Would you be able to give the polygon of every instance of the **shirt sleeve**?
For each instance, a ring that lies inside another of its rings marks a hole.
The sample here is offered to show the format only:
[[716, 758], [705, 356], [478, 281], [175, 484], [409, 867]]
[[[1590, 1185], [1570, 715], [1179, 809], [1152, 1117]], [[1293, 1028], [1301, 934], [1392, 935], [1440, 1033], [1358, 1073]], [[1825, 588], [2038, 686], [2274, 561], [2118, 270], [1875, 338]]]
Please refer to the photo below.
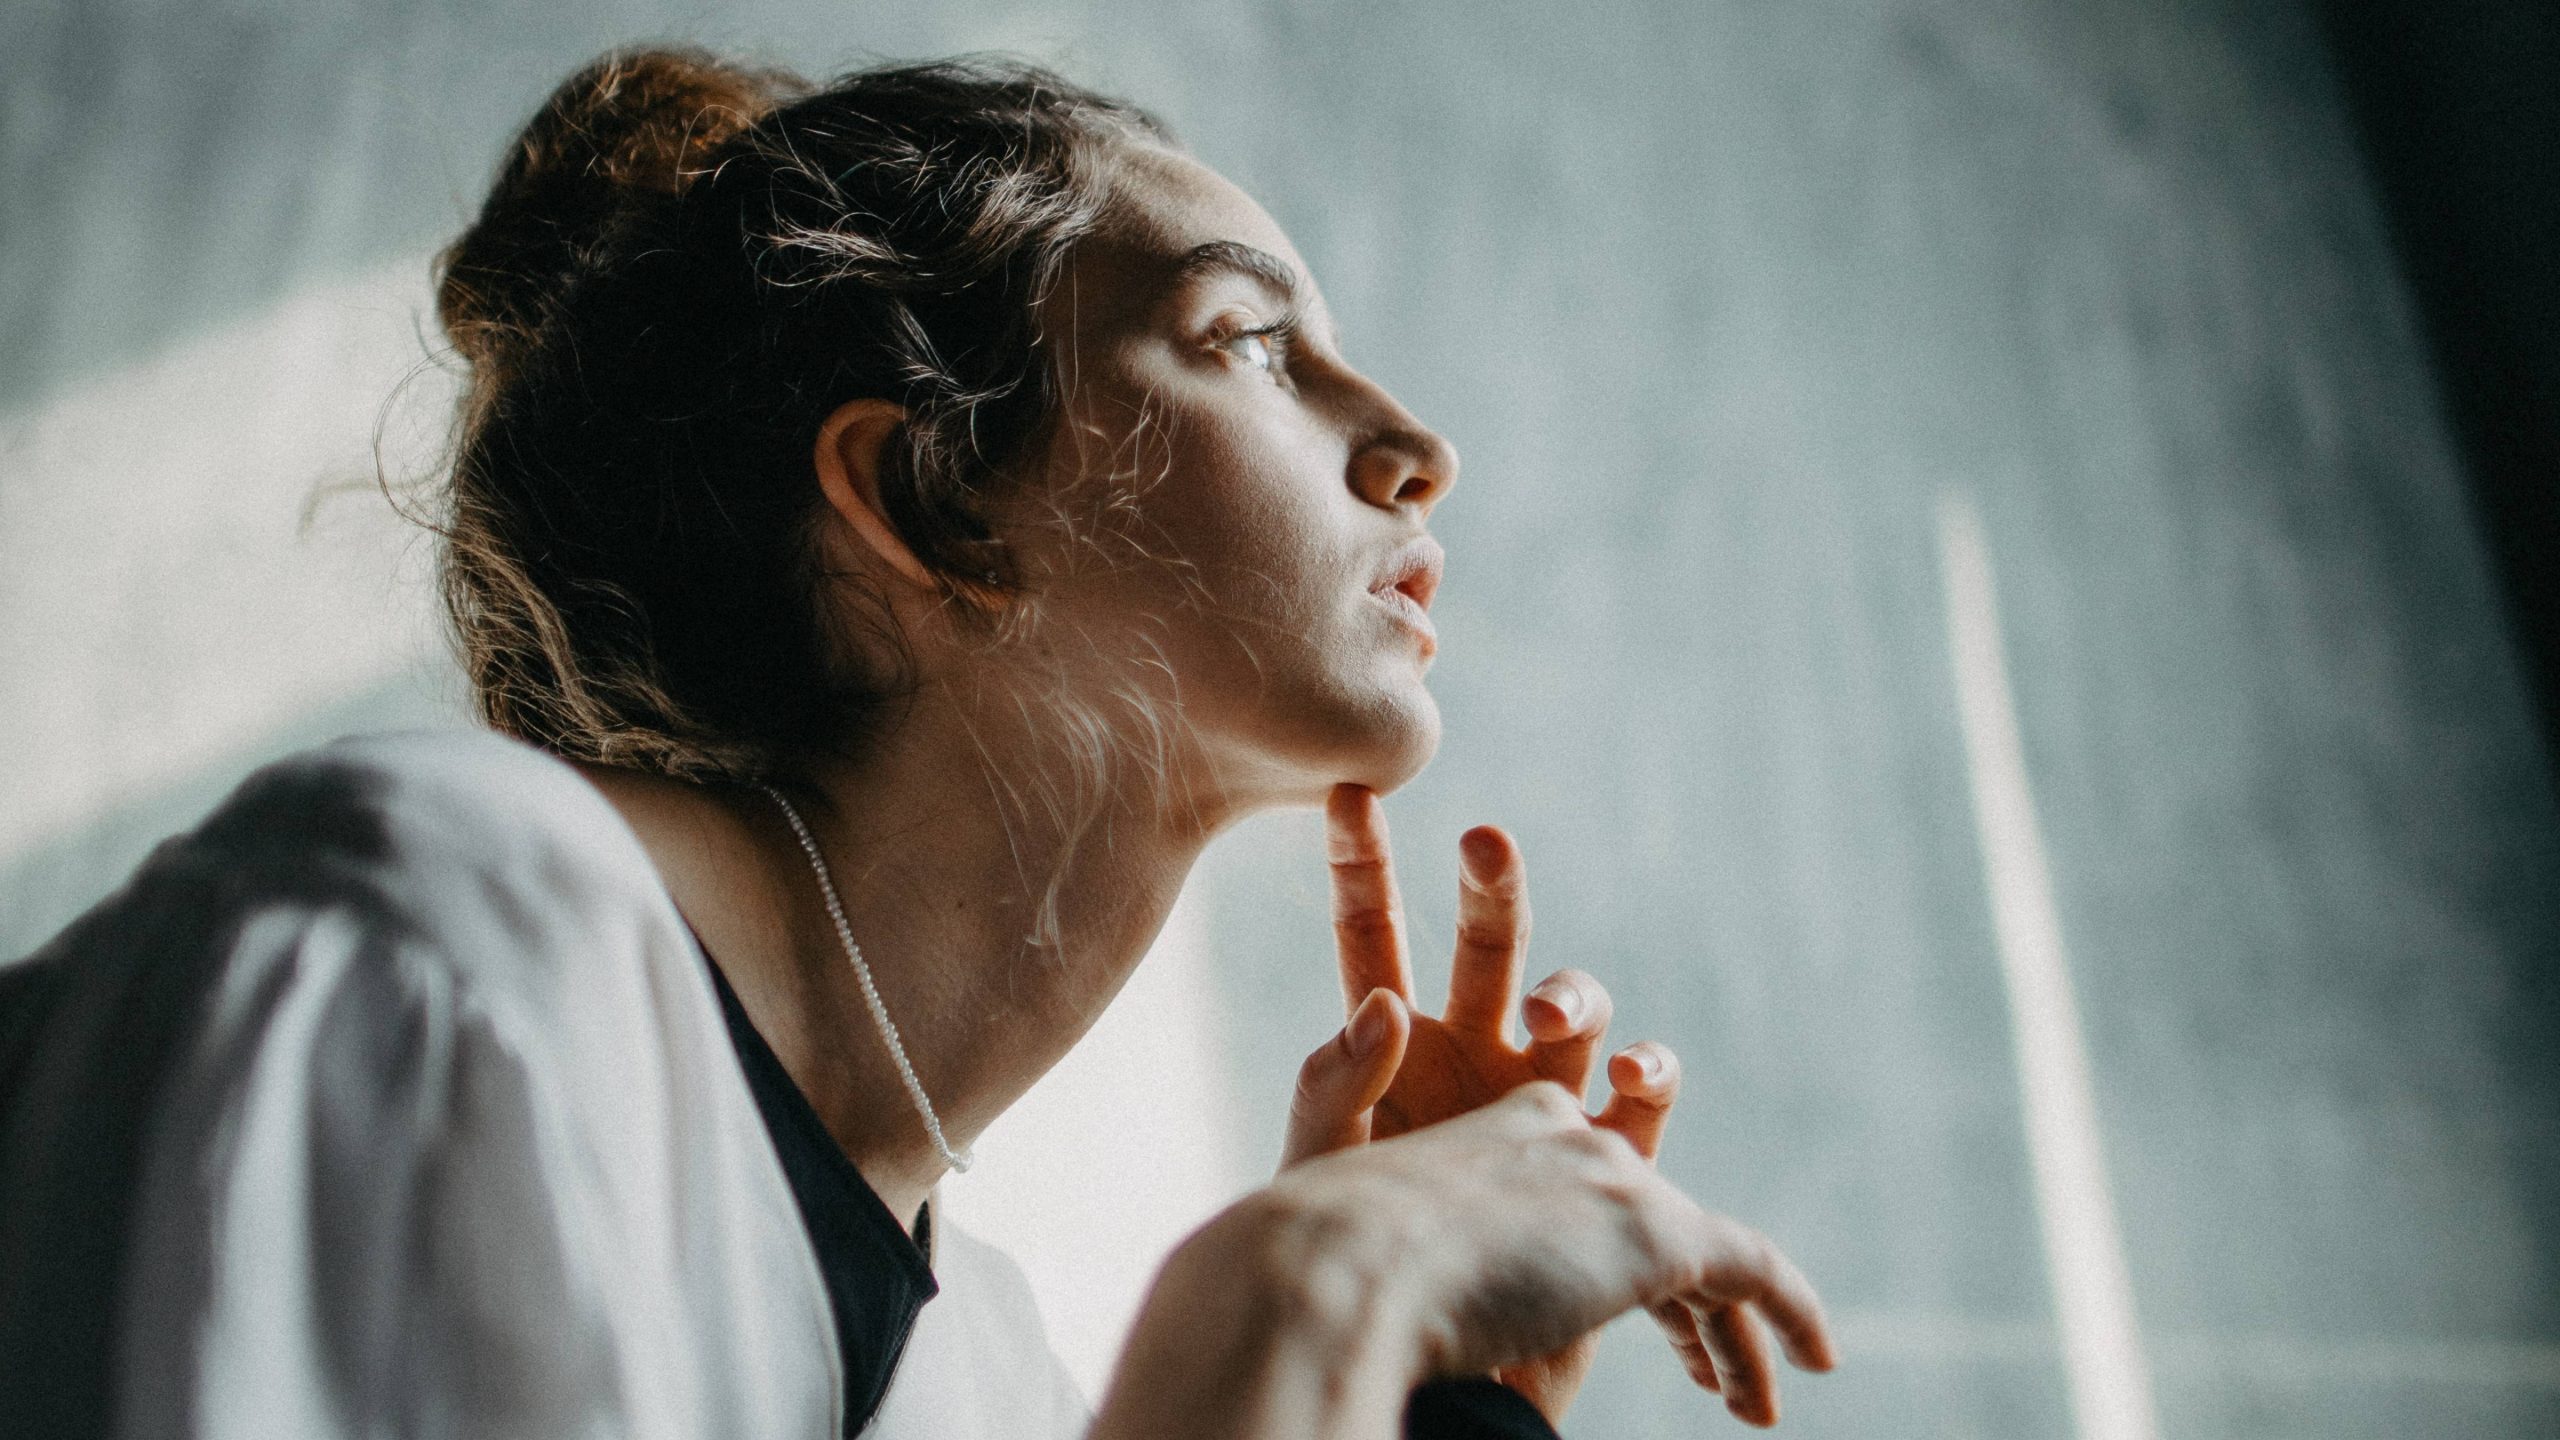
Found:
[[1540, 1411], [1520, 1393], [1488, 1376], [1432, 1380], [1417, 1388], [1410, 1397], [1404, 1419], [1405, 1440], [1558, 1440], [1557, 1434]]
[[149, 1149], [128, 1268], [118, 1390], [119, 1434], [210, 1437], [296, 1435], [646, 1436], [668, 1432], [634, 1372], [647, 1338], [617, 1313], [647, 1299], [648, 1265], [615, 1265], [613, 1206], [597, 1192], [535, 1044], [462, 984], [430, 945], [387, 920], [341, 907], [266, 906], [241, 928], [206, 1034], [175, 1077]]
[[[842, 1390], [822, 1283], [697, 958], [636, 842], [595, 792], [558, 764], [485, 737], [346, 744], [264, 773], [106, 909], [131, 921], [84, 930], [49, 960], [75, 989], [113, 972], [191, 976], [171, 989], [191, 1018], [133, 1100], [137, 1149], [117, 1276], [112, 1433], [141, 1437], [737, 1437], [814, 1440], [835, 1432]], [[102, 1064], [123, 1054], [110, 1028], [78, 1046]], [[66, 1187], [41, 1201], [58, 1212], [86, 1198]]]

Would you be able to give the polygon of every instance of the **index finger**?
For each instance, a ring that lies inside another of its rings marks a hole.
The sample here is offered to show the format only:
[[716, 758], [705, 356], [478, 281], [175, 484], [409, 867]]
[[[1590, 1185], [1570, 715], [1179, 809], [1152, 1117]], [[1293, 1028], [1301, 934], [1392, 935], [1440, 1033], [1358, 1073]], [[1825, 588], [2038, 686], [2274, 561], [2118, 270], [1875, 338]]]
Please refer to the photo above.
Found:
[[1401, 908], [1393, 874], [1382, 807], [1374, 793], [1363, 785], [1340, 784], [1330, 792], [1326, 809], [1335, 934], [1347, 1008], [1356, 1008], [1373, 990], [1386, 988], [1411, 1005], [1412, 991], [1404, 944]]

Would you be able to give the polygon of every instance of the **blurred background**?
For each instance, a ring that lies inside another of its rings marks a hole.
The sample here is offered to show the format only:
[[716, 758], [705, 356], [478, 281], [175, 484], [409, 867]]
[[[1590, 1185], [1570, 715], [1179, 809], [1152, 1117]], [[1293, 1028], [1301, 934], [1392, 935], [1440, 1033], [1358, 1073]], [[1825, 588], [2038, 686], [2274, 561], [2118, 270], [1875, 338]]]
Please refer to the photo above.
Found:
[[[374, 485], [431, 476], [452, 393], [428, 306], [428, 257], [464, 221], [506, 140], [553, 83], [608, 43], [686, 38], [811, 70], [980, 48], [1024, 53], [1155, 108], [1288, 227], [1328, 291], [1352, 356], [1461, 446], [1435, 684], [1449, 720], [1442, 757], [1391, 805], [1427, 990], [1444, 979], [1458, 832], [1492, 819], [1523, 840], [1539, 917], [1533, 972], [1579, 964], [1614, 988], [1621, 1037], [1670, 1040], [1689, 1072], [1663, 1165], [1695, 1193], [1772, 1231], [1833, 1302], [1847, 1364], [1786, 1389], [1794, 1436], [2530, 1437], [2560, 1433], [2560, 830], [2552, 763], [2560, 490], [2559, 43], [2548, 7], [2185, 0], [1643, 0], [1578, 7], [1480, 3], [498, 3], [494, 0], [16, 0], [0, 20], [0, 957], [30, 951], [260, 761], [349, 730], [464, 721], [432, 601], [432, 549]], [[1121, 1007], [988, 1141], [948, 1206], [1024, 1260], [1064, 1354], [1095, 1389], [1156, 1257], [1270, 1166], [1296, 1061], [1339, 1023], [1316, 817], [1291, 813], [1222, 840]], [[1640, 1323], [1617, 1326], [1567, 1432], [1630, 1440], [1730, 1427]]]

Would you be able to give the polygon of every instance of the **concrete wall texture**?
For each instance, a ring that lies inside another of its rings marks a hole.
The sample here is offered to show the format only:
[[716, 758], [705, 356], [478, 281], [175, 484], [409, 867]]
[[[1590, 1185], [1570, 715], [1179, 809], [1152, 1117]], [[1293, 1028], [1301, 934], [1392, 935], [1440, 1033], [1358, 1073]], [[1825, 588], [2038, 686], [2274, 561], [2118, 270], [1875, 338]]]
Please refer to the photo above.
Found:
[[[2170, 0], [1621, 3], [827, 5], [162, 3], [15, 6], [0, 17], [0, 893], [0, 955], [29, 950], [257, 760], [345, 729], [459, 716], [430, 605], [428, 548], [370, 486], [377, 455], [400, 477], [429, 474], [448, 378], [432, 364], [424, 268], [541, 92], [606, 43], [675, 35], [822, 70], [862, 58], [1003, 47], [1140, 98], [1275, 211], [1326, 286], [1352, 355], [1461, 445], [1467, 474], [1444, 511], [1443, 756], [1392, 804], [1428, 987], [1442, 977], [1457, 831], [1493, 819], [1522, 837], [1540, 913], [1534, 971], [1575, 963], [1612, 984], [1623, 1034], [1670, 1040], [1689, 1067], [1665, 1169], [1787, 1244], [1839, 1310], [1849, 1365], [1788, 1389], [1798, 1436], [2533, 1437], [2560, 1421], [2560, 812], [2411, 313], [2311, 15], [2303, 6]], [[1290, 1072], [1335, 1020], [1314, 818], [1284, 814], [1221, 842], [1179, 928], [1217, 1081], [1194, 1183], [1146, 1235], [1165, 1240], [1252, 1174], [1227, 1155], [1273, 1154]], [[1639, 1326], [1618, 1327], [1568, 1432], [1637, 1440], [1725, 1424]], [[1020, 1168], [1110, 1214], [1112, 1156], [1021, 1149]], [[1144, 1065], [1078, 1070], [1068, 1109], [1132, 1105]], [[1053, 1313], [1085, 1286], [1142, 1284], [1025, 1253]], [[998, 1233], [1049, 1234], [989, 1191], [972, 1202]], [[1094, 1141], [1170, 1164], [1145, 1132]], [[2067, 977], [2061, 1011], [2030, 1003], [2044, 973]]]

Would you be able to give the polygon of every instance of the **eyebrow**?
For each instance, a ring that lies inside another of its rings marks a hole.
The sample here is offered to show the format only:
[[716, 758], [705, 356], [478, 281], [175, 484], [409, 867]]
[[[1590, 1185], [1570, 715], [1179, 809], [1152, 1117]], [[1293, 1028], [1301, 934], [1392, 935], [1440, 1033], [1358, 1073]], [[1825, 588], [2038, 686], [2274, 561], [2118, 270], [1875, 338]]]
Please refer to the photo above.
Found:
[[1269, 252], [1238, 241], [1220, 240], [1197, 245], [1178, 260], [1173, 270], [1173, 282], [1180, 285], [1211, 274], [1237, 274], [1257, 282], [1295, 309], [1306, 309], [1306, 296], [1293, 266]]

